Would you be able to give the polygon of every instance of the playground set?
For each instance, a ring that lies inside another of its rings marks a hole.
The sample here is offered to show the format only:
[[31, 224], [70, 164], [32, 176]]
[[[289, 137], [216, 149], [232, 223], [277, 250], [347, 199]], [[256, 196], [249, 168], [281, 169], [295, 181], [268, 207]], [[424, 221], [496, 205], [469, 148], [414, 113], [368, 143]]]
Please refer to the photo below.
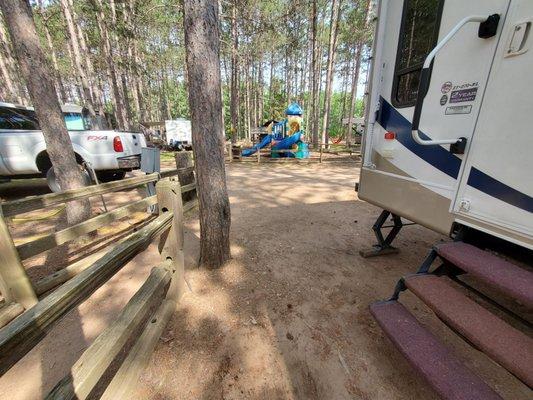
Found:
[[294, 102], [285, 110], [286, 118], [279, 122], [272, 121], [268, 124], [267, 129], [268, 133], [256, 144], [252, 147], [248, 149], [244, 149], [241, 154], [244, 157], [249, 157], [264, 148], [270, 146], [270, 158], [309, 158], [309, 151], [308, 144], [304, 142], [304, 132], [302, 128], [303, 118], [303, 111], [299, 104]]

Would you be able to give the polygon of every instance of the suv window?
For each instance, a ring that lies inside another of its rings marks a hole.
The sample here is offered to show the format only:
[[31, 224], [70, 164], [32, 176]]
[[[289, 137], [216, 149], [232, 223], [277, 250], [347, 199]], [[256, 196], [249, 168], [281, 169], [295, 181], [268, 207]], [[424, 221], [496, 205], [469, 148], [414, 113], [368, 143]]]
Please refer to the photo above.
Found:
[[405, 0], [400, 31], [393, 87], [392, 100], [393, 105], [397, 107], [415, 106], [417, 97], [420, 73], [426, 57], [437, 43], [440, 22], [444, 0]]
[[0, 129], [31, 130], [39, 130], [40, 128], [35, 112], [31, 110], [20, 109], [18, 108], [0, 107]]

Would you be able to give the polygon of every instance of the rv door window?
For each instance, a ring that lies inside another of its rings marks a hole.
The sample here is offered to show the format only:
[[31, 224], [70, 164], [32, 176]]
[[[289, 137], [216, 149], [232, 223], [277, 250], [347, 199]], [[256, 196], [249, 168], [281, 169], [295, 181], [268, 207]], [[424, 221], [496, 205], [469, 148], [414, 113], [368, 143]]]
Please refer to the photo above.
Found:
[[403, 107], [414, 106], [417, 98], [420, 73], [425, 59], [437, 42], [440, 22], [444, 0], [405, 0], [399, 38], [392, 97], [393, 104], [397, 107]]
[[0, 129], [19, 130], [38, 130], [40, 129], [38, 121], [35, 112], [31, 110], [24, 109], [18, 108], [0, 107]]

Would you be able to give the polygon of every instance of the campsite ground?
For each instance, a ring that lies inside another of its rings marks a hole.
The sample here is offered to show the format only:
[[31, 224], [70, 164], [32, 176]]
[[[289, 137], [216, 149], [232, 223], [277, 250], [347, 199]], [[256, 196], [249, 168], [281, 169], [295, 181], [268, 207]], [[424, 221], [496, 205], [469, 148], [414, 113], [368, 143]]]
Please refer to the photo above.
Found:
[[[142, 375], [136, 397], [141, 399], [432, 399], [436, 396], [412, 371], [408, 364], [386, 339], [368, 311], [369, 303], [388, 297], [400, 276], [415, 271], [432, 244], [447, 239], [419, 226], [406, 226], [395, 243], [401, 250], [398, 255], [364, 259], [357, 252], [375, 242], [370, 227], [381, 210], [358, 199], [353, 187], [360, 171], [355, 164], [327, 163], [313, 165], [233, 163], [227, 169], [232, 218], [232, 261], [220, 270], [208, 271], [195, 267], [199, 245], [199, 228], [196, 213], [188, 214], [186, 221], [186, 278], [189, 288], [159, 342], [148, 367]], [[113, 320], [159, 259], [156, 246], [152, 245], [149, 250], [139, 255], [84, 303], [69, 313], [36, 348], [0, 379], [0, 399], [35, 399], [47, 393], [59, 379], [69, 372], [71, 365], [98, 334]], [[412, 296], [405, 294], [402, 299], [420, 320], [457, 352], [461, 358], [506, 399], [527, 399], [531, 392], [508, 373], [457, 337]], [[34, 259], [31, 269], [56, 268], [59, 259]], [[110, 199], [116, 205], [129, 201], [136, 196], [136, 192], [123, 192]]]

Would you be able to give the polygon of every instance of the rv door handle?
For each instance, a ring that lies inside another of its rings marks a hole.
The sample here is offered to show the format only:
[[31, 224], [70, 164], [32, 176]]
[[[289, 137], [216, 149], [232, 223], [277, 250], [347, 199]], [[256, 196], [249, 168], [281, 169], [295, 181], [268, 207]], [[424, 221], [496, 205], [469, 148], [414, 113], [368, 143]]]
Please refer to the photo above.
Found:
[[434, 59], [437, 54], [457, 33], [464, 25], [474, 22], [480, 24], [480, 28], [478, 34], [479, 38], [489, 38], [495, 35], [500, 17], [497, 13], [488, 17], [476, 15], [467, 17], [460, 21], [433, 49], [426, 58], [421, 71], [417, 99], [413, 116], [412, 127], [412, 137], [417, 144], [424, 145], [432, 145], [451, 144], [455, 153], [463, 151], [466, 144], [466, 138], [443, 139], [435, 140], [430, 140], [421, 138], [418, 130], [420, 119], [422, 113], [423, 103], [428, 91], [431, 79], [431, 66]]

